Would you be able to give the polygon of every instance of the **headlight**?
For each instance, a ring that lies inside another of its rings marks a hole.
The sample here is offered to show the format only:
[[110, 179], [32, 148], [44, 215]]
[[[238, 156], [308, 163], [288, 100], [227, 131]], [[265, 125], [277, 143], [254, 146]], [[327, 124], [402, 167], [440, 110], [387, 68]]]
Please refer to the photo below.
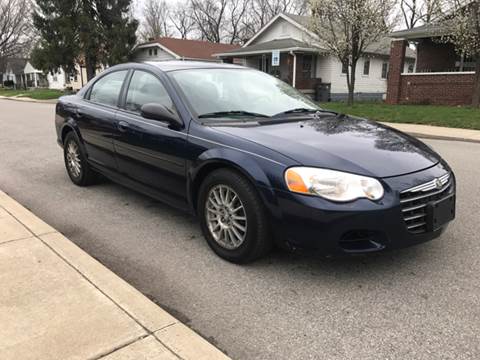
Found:
[[384, 190], [380, 182], [373, 178], [351, 174], [343, 172], [318, 168], [304, 167], [291, 167], [285, 173], [285, 178], [288, 189], [293, 192], [312, 195], [320, 196], [329, 200], [340, 202], [345, 202], [354, 200], [360, 198], [367, 198], [373, 200], [378, 200], [382, 198], [384, 194]]

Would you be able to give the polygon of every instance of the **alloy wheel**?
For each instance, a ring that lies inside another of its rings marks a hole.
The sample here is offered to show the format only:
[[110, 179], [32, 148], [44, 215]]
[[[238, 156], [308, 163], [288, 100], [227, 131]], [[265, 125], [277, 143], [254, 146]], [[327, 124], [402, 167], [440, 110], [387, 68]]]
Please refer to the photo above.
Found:
[[70, 141], [67, 146], [66, 155], [67, 165], [69, 170], [72, 175], [76, 178], [80, 177], [82, 169], [80, 157], [79, 147], [78, 146], [74, 141]]
[[210, 189], [205, 206], [205, 215], [209, 231], [216, 242], [225, 249], [232, 250], [239, 248], [244, 243], [247, 232], [247, 218], [245, 208], [237, 193], [230, 187], [226, 185], [216, 185]]

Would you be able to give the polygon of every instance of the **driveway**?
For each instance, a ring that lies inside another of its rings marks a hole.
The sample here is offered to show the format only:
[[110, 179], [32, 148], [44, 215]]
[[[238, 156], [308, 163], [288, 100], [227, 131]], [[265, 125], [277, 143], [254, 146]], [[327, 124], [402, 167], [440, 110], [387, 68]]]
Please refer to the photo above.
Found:
[[0, 100], [0, 187], [109, 268], [236, 359], [479, 359], [480, 353], [480, 144], [431, 140], [427, 142], [448, 160], [456, 173], [458, 181], [457, 219], [441, 238], [420, 246], [392, 253], [360, 258], [329, 260], [278, 252], [249, 266], [236, 266], [221, 260], [210, 251], [202, 237], [196, 220], [153, 200], [110, 182], [87, 188], [76, 187], [69, 180], [64, 170], [61, 149], [56, 145], [54, 127], [54, 105]]

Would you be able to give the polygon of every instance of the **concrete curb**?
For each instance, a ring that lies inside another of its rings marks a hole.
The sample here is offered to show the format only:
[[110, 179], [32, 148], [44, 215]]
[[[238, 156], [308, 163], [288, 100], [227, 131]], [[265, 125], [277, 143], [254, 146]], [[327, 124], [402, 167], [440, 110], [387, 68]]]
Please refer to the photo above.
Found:
[[[144, 335], [139, 339], [119, 349], [113, 349], [106, 358], [110, 359], [139, 358], [144, 358], [137, 348], [149, 347], [149, 351], [159, 342], [169, 353], [147, 358], [178, 358], [187, 360], [192, 359], [230, 359], [226, 355], [196, 333], [181, 323], [126, 282], [120, 278], [65, 237], [10, 197], [0, 190], [0, 215], [11, 216], [11, 220], [23, 224], [24, 228], [23, 232], [15, 234], [8, 242], [29, 238], [38, 239], [66, 263], [73, 268], [86, 280], [90, 283], [101, 293], [115, 304], [144, 330]], [[0, 229], [0, 236], [3, 231], [8, 232], [8, 223], [5, 223], [6, 229]]]
[[26, 97], [14, 97], [0, 96], [0, 99], [5, 100], [17, 101], [22, 102], [40, 103], [49, 104], [56, 104], [58, 100], [57, 99], [43, 100], [39, 100]]

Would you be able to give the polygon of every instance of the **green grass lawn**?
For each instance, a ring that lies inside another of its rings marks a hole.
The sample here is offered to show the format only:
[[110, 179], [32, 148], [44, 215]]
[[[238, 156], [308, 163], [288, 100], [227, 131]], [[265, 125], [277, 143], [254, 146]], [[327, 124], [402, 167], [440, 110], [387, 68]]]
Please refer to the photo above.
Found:
[[56, 99], [65, 94], [63, 91], [50, 89], [44, 89], [22, 90], [0, 89], [0, 96], [14, 97], [15, 96], [22, 97], [26, 97], [34, 99], [41, 100]]
[[328, 109], [347, 114], [368, 118], [372, 120], [402, 123], [409, 123], [440, 126], [458, 128], [475, 129], [480, 130], [480, 109], [468, 107], [434, 106], [436, 105], [390, 105], [379, 102], [361, 103], [356, 103], [350, 107], [342, 102], [321, 103], [322, 108]]

